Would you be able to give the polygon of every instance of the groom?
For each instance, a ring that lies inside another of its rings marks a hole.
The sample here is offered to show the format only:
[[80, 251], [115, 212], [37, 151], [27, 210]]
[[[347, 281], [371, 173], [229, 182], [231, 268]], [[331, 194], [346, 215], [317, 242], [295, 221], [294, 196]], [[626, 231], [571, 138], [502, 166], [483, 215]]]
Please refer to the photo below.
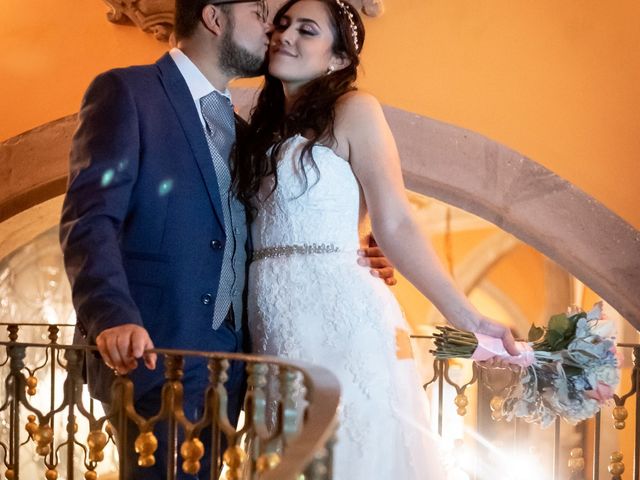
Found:
[[[158, 412], [163, 375], [154, 355], [144, 351], [156, 347], [229, 352], [247, 351], [247, 335], [243, 328], [247, 258], [247, 223], [241, 203], [230, 192], [229, 164], [236, 124], [227, 85], [232, 78], [260, 75], [269, 41], [266, 0], [177, 0], [175, 27], [177, 46], [152, 65], [112, 70], [97, 76], [85, 94], [71, 151], [69, 183], [61, 218], [60, 237], [77, 315], [76, 343], [96, 344], [102, 358], [87, 358], [87, 372], [91, 394], [109, 407], [113, 371], [129, 374], [135, 385], [135, 407], [141, 415], [149, 417]], [[203, 410], [203, 386], [207, 384], [207, 369], [204, 361], [188, 360], [184, 370], [185, 405], [192, 420]], [[133, 450], [128, 453], [126, 478], [164, 479], [166, 472], [166, 435], [160, 426], [156, 466], [139, 470]], [[231, 365], [227, 384], [230, 419], [237, 420], [244, 393], [244, 374], [241, 364]], [[390, 275], [384, 258], [360, 259], [380, 266], [380, 276]], [[204, 462], [200, 478], [208, 478], [208, 466]], [[136, 433], [131, 429], [128, 444], [132, 448]], [[379, 255], [377, 248], [370, 250], [371, 257]], [[136, 368], [142, 360], [147, 368]]]

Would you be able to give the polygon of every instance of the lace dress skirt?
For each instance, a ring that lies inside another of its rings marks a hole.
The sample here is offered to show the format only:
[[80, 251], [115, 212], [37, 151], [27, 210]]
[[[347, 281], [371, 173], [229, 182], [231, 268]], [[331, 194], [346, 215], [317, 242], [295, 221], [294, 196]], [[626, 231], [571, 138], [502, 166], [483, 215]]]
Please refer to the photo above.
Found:
[[393, 295], [383, 281], [371, 276], [367, 269], [357, 265], [355, 250], [333, 253], [305, 254], [260, 259], [251, 264], [249, 278], [249, 324], [254, 352], [310, 362], [328, 368], [338, 377], [342, 387], [341, 397], [340, 424], [334, 449], [334, 479], [339, 480], [383, 480], [444, 479], [437, 437], [431, 430], [428, 420], [426, 395], [421, 387], [415, 363], [411, 358], [397, 358], [396, 329], [409, 331], [399, 306]]

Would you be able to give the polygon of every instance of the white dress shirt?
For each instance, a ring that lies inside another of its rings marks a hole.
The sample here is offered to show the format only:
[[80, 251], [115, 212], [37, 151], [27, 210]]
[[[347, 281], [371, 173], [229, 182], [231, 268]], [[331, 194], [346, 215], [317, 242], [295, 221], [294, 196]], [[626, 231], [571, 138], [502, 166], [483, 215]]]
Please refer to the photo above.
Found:
[[203, 128], [205, 128], [205, 121], [202, 115], [200, 99], [214, 91], [217, 91], [231, 100], [230, 91], [227, 89], [223, 92], [218, 91], [198, 68], [187, 55], [178, 48], [174, 47], [169, 52], [169, 53], [186, 82], [193, 99], [195, 105]]

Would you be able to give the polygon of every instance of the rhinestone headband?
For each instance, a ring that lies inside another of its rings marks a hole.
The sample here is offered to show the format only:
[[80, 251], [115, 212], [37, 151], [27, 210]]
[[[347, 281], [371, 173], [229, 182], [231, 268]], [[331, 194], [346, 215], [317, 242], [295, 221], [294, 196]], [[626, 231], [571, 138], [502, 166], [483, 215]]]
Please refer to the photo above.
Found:
[[350, 28], [353, 41], [353, 43], [357, 53], [359, 49], [359, 43], [357, 27], [355, 22], [353, 13], [349, 9], [342, 0], [335, 0], [337, 4], [348, 19], [350, 24]]

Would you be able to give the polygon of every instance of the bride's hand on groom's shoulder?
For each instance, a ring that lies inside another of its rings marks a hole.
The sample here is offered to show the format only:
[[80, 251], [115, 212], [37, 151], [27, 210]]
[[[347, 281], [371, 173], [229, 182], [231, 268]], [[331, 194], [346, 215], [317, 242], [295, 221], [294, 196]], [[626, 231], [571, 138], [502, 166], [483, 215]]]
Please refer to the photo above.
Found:
[[397, 281], [395, 277], [395, 270], [392, 264], [377, 245], [372, 236], [369, 236], [369, 246], [358, 249], [358, 264], [362, 266], [366, 266], [370, 267], [370, 271], [373, 276], [383, 279], [387, 285], [391, 286], [396, 285]]

